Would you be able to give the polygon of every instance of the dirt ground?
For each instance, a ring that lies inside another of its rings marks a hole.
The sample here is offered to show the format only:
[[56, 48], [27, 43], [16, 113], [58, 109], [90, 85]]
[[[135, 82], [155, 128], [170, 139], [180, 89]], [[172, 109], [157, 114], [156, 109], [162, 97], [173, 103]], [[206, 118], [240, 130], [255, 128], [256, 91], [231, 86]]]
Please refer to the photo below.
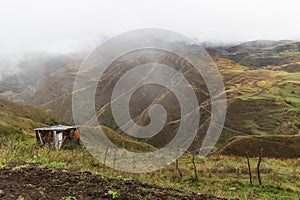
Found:
[[24, 163], [13, 164], [11, 163], [1, 170], [0, 171], [0, 199], [17, 199], [21, 200], [26, 199], [64, 199], [68, 200], [81, 199], [113, 199], [113, 192], [118, 192], [114, 199], [128, 199], [132, 200], [139, 199], [190, 199], [213, 200], [220, 200], [225, 198], [220, 198], [209, 195], [202, 194], [188, 193], [180, 190], [164, 188], [139, 182], [132, 180], [125, 180], [108, 178], [91, 174], [90, 172], [74, 172], [63, 169], [42, 169], [39, 164], [28, 164], [23, 168], [17, 166], [24, 166]]

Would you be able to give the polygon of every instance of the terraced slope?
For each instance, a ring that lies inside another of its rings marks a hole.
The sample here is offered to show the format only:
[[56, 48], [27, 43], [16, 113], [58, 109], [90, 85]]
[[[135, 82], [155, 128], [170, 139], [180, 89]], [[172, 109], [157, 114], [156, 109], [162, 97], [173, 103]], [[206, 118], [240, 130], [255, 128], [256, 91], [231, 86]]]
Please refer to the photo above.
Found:
[[[300, 73], [289, 73], [280, 71], [260, 70], [245, 70], [241, 68], [234, 67], [234, 70], [227, 69], [223, 71], [224, 79], [227, 91], [228, 107], [227, 126], [232, 129], [240, 131], [249, 134], [269, 135], [278, 134], [297, 134], [300, 127]], [[222, 59], [218, 60], [215, 61], [221, 65], [229, 65], [228, 61]]]
[[281, 70], [289, 72], [299, 72], [300, 70], [299, 66], [300, 58], [300, 42], [294, 41], [254, 41], [250, 42], [246, 42], [239, 45], [226, 47], [220, 47], [217, 52], [218, 56], [232, 60], [243, 65], [248, 66], [254, 68], [260, 68], [267, 67], [272, 70]]
[[[299, 133], [300, 125], [300, 73], [294, 70], [281, 71], [280, 66], [275, 69], [266, 67], [253, 70], [253, 66], [246, 66], [235, 62], [233, 58], [224, 54], [217, 49], [210, 53], [215, 55], [217, 51], [220, 55], [213, 58], [222, 75], [226, 89], [228, 108], [226, 122], [219, 143], [224, 144], [232, 137], [238, 135], [291, 135]], [[208, 101], [209, 95], [205, 84], [201, 77], [184, 61], [176, 58], [171, 54], [149, 54], [145, 53], [133, 58], [124, 58], [111, 64], [110, 68], [106, 71], [97, 90], [96, 100], [97, 116], [102, 125], [109, 127], [120, 134], [125, 135], [116, 125], [112, 117], [109, 103], [114, 85], [123, 73], [124, 69], [128, 70], [140, 64], [146, 63], [153, 59], [159, 62], [182, 70], [196, 93], [200, 104]], [[73, 123], [71, 99], [73, 84], [79, 64], [72, 64], [64, 67], [40, 80], [33, 95], [28, 95], [24, 92], [16, 97], [36, 106], [52, 110], [69, 123]], [[139, 89], [131, 98], [130, 109], [133, 118], [138, 124], [145, 125], [149, 122], [148, 112], [151, 104], [155, 102], [164, 105], [168, 113], [167, 124], [161, 133], [143, 141], [156, 146], [164, 146], [173, 138], [180, 122], [179, 107], [177, 100], [172, 93], [166, 89], [152, 85], [148, 85]], [[257, 60], [255, 56], [265, 57], [275, 52], [281, 58], [288, 56], [284, 62], [297, 61], [298, 57], [298, 42], [288, 41], [263, 44], [249, 44], [229, 49], [223, 48], [233, 55], [237, 55], [245, 49], [252, 59]], [[198, 132], [198, 139], [194, 145], [200, 146], [207, 129], [210, 118], [210, 105], [206, 104], [206, 109], [201, 110], [201, 123]], [[98, 80], [86, 79], [88, 85]], [[296, 55], [291, 57], [292, 51]], [[261, 51], [260, 55], [254, 52]]]
[[[280, 71], [275, 71], [263, 69], [255, 70], [224, 58], [215, 57], [213, 58], [220, 70], [226, 87], [228, 107], [226, 123], [226, 127], [223, 131], [222, 137], [219, 143], [224, 143], [233, 136], [242, 134], [255, 135], [298, 134], [300, 126], [300, 73], [291, 73]], [[25, 101], [39, 107], [51, 109], [66, 121], [72, 124], [71, 93], [76, 73], [79, 65], [69, 65], [54, 73], [40, 80], [35, 94]], [[167, 91], [157, 87], [152, 86], [148, 86], [143, 88], [132, 97], [131, 111], [135, 119], [138, 123], [145, 124], [149, 120], [147, 110], [154, 100], [163, 104], [170, 113], [169, 120], [170, 126], [165, 127], [163, 135], [156, 136], [165, 138], [165, 141], [158, 142], [155, 137], [146, 141], [149, 143], [163, 145], [172, 138], [178, 124], [179, 120], [177, 103], [174, 96]], [[103, 88], [98, 88], [98, 93], [103, 95], [96, 97], [98, 102], [109, 102], [111, 91], [115, 82], [120, 76], [119, 70], [123, 67], [132, 67], [138, 64], [130, 61], [124, 61], [115, 63], [115, 67], [104, 76], [103, 81], [109, 83]], [[204, 102], [208, 97], [207, 89], [203, 81], [194, 72], [185, 71], [191, 82], [199, 98], [199, 102]], [[96, 105], [97, 109], [102, 109], [98, 114], [98, 120], [103, 122], [103, 125], [110, 127], [122, 134], [112, 119], [109, 105]], [[204, 135], [211, 115], [203, 109], [202, 114], [202, 119], [208, 119], [203, 122], [198, 134]], [[169, 65], [175, 63], [171, 57], [161, 56], [161, 61]], [[202, 141], [198, 141], [198, 146], [201, 142]], [[87, 81], [93, 82], [93, 80], [87, 80]], [[143, 95], [147, 94], [147, 98]]]

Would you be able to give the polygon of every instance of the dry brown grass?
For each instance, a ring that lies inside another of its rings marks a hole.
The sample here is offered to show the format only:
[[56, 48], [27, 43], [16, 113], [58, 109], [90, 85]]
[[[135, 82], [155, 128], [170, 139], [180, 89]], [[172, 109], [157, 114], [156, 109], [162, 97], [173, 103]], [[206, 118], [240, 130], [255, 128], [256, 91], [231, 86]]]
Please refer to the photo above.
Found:
[[14, 102], [4, 99], [0, 98], [0, 129], [2, 127], [1, 126], [6, 127], [12, 127], [20, 129], [22, 129], [24, 133], [28, 134], [32, 134], [34, 133], [33, 129], [37, 127], [56, 124], [59, 124], [64, 123], [49, 110], [43, 110], [35, 107]]
[[277, 135], [275, 136], [240, 136], [232, 138], [232, 140], [217, 151], [215, 154], [227, 155], [240, 156], [245, 156], [247, 151], [251, 157], [257, 157], [261, 148], [263, 149], [263, 156], [271, 158], [300, 158], [300, 135]]

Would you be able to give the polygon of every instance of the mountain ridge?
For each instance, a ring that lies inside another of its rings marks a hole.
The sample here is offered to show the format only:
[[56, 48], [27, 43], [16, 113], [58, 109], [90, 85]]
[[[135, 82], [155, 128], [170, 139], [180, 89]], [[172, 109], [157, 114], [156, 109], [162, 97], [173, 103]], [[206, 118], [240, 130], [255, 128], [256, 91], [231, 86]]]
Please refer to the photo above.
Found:
[[[282, 65], [286, 68], [281, 70], [281, 65], [278, 66], [255, 68], [238, 62], [230, 56], [224, 54], [226, 48], [222, 47], [223, 52], [218, 48], [213, 48], [208, 51], [211, 55], [221, 74], [225, 85], [228, 105], [227, 117], [225, 124], [225, 128], [218, 143], [223, 144], [229, 141], [231, 137], [242, 134], [251, 135], [267, 135], [298, 134], [300, 126], [300, 79], [299, 81], [300, 73], [296, 70], [288, 71], [289, 65]], [[26, 91], [13, 97], [35, 106], [52, 110], [70, 124], [72, 124], [72, 95], [73, 85], [80, 63], [74, 63], [65, 66], [52, 73], [45, 76], [40, 79], [35, 87], [35, 92], [31, 95]], [[150, 59], [155, 59], [163, 64], [170, 65], [177, 69], [186, 69], [185, 73], [196, 92], [200, 103], [207, 100], [209, 98], [206, 86], [204, 82], [197, 73], [189, 68], [183, 61], [173, 58], [171, 54], [139, 54], [135, 61], [127, 58], [113, 63], [110, 69], [105, 72], [101, 83], [106, 86], [98, 89], [96, 96], [96, 102], [105, 102], [109, 103], [111, 90], [120, 76], [123, 69], [129, 69], [137, 65], [149, 62]], [[178, 107], [171, 108], [170, 105], [175, 105], [176, 101], [172, 100], [173, 96], [165, 90], [151, 86], [147, 86], [140, 89], [132, 99], [133, 101], [130, 106], [134, 121], [141, 125], [146, 125], [149, 121], [148, 111], [152, 102], [160, 103], [172, 111], [167, 126], [164, 130], [165, 134], [150, 138], [144, 141], [155, 146], [154, 143], [159, 146], [165, 145], [173, 136], [180, 121], [177, 115]], [[282, 52], [291, 47], [291, 51], [288, 51], [282, 54], [277, 55], [282, 58], [294, 59], [295, 64], [300, 55], [298, 47], [298, 42], [290, 41], [280, 41], [278, 42], [270, 42], [266, 48], [258, 48], [262, 52], [262, 56], [270, 57], [269, 53], [276, 54], [276, 50]], [[103, 108], [101, 112], [98, 112], [98, 121], [103, 122], [105, 126], [112, 128], [120, 134], [125, 135], [115, 124], [109, 109]], [[206, 122], [201, 122], [199, 132], [199, 140], [195, 141], [197, 146], [201, 145], [201, 139], [208, 127], [208, 122], [210, 118], [210, 112], [202, 111], [203, 114], [202, 119]], [[97, 111], [105, 105], [95, 104]], [[92, 83], [97, 80], [90, 80], [86, 79], [87, 84]], [[145, 93], [148, 99], [143, 99]], [[192, 54], [193, 48], [188, 49]], [[166, 138], [159, 141], [159, 137]], [[253, 46], [260, 42], [256, 41]], [[247, 54], [253, 55], [249, 51]], [[106, 94], [101, 97], [100, 94]], [[257, 56], [254, 52], [254, 57]]]

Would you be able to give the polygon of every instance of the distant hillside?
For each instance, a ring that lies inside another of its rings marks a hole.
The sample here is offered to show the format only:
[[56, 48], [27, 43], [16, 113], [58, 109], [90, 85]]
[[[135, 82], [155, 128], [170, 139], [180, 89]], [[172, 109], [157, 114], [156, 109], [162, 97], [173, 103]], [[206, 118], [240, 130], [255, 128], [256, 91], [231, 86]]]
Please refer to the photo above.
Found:
[[[300, 74], [266, 70], [255, 70], [224, 58], [214, 57], [214, 60], [218, 66], [224, 79], [227, 95], [228, 108], [226, 122], [226, 127], [223, 131], [222, 136], [219, 140], [220, 144], [226, 143], [231, 137], [242, 134], [255, 135], [264, 135], [295, 134], [299, 132], [300, 124]], [[35, 94], [27, 99], [23, 97], [27, 103], [44, 108], [51, 109], [69, 123], [73, 123], [72, 116], [72, 111], [71, 94], [78, 64], [65, 66], [65, 67], [52, 74], [41, 79], [37, 85]], [[150, 144], [163, 145], [172, 138], [177, 126], [180, 122], [176, 105], [175, 97], [170, 94], [164, 97], [167, 91], [162, 90], [154, 87], [145, 87], [132, 97], [132, 110], [133, 116], [137, 122], [142, 124], [148, 121], [147, 108], [155, 99], [166, 107], [172, 113], [169, 117], [169, 125], [164, 128], [164, 133], [146, 140]], [[124, 62], [115, 63], [116, 67], [111, 71], [107, 71], [106, 76], [104, 76], [103, 81], [109, 83], [105, 88], [99, 88], [98, 94], [107, 94], [108, 95], [97, 96], [97, 102], [109, 102], [111, 91], [115, 82], [121, 74], [118, 73], [119, 67], [131, 67], [138, 63]], [[111, 115], [110, 106], [105, 107], [96, 104], [96, 108], [103, 108], [98, 114], [98, 118], [105, 126], [110, 127], [122, 135], [122, 133], [115, 124]], [[199, 96], [199, 101], [204, 101], [208, 94], [204, 82], [195, 75], [187, 73], [194, 82], [194, 86]], [[202, 114], [202, 119], [208, 119], [202, 122], [201, 129], [199, 129], [199, 138], [204, 135], [211, 115], [203, 109]], [[172, 57], [165, 55], [160, 58], [165, 64], [172, 65]], [[157, 141], [157, 138], [165, 138], [162, 140]], [[96, 80], [86, 80], [91, 83]], [[195, 143], [201, 144], [201, 140]], [[145, 98], [144, 94], [149, 96]]]
[[[227, 101], [228, 105], [226, 122], [226, 126], [231, 129], [251, 135], [267, 135], [290, 134], [298, 134], [300, 127], [300, 73], [290, 73], [278, 71], [262, 70], [247, 70], [247, 68], [238, 67], [234, 62], [218, 58], [214, 58], [216, 63], [221, 67], [221, 71], [224, 77], [224, 80], [227, 92]], [[224, 129], [224, 135], [230, 136], [235, 132]]]
[[[26, 102], [42, 108], [51, 109], [69, 123], [73, 123], [72, 114], [72, 104], [71, 97], [73, 88], [73, 84], [79, 64], [73, 64], [60, 69], [55, 73], [49, 75], [41, 79], [36, 87], [36, 91], [33, 96], [24, 97], [27, 93], [25, 92], [17, 96]], [[147, 113], [153, 100], [166, 106], [166, 110], [170, 110], [172, 114], [168, 116], [168, 125], [164, 130], [162, 135], [157, 135], [144, 141], [150, 144], [155, 144], [160, 146], [165, 144], [173, 137], [179, 123], [180, 114], [178, 104], [174, 95], [164, 88], [153, 86], [142, 87], [132, 98], [132, 109], [133, 117], [138, 123], [143, 124], [147, 123], [149, 121], [149, 117]], [[96, 114], [102, 125], [113, 128], [116, 131], [121, 135], [123, 135], [122, 131], [119, 130], [112, 118], [110, 106], [105, 107], [104, 105], [109, 104], [113, 87], [122, 74], [123, 70], [121, 68], [128, 69], [145, 62], [154, 57], [162, 63], [174, 65], [175, 61], [172, 56], [158, 53], [160, 54], [149, 56], [145, 55], [139, 56], [138, 61], [134, 62], [130, 60], [117, 61], [113, 63], [109, 70], [107, 70], [102, 80], [103, 85], [99, 86], [97, 93], [102, 95], [96, 95], [96, 109], [103, 109]], [[200, 75], [190, 70], [188, 65], [183, 69], [193, 82], [203, 89], [197, 90], [197, 94], [199, 97], [199, 101], [204, 101], [208, 94], [204, 83]], [[99, 80], [86, 79], [87, 85], [88, 85]], [[203, 113], [203, 119], [205, 115], [208, 116], [208, 113]], [[202, 135], [206, 132], [202, 129]], [[180, 65], [174, 66], [178, 68], [181, 67]], [[101, 101], [102, 105], [99, 104]]]
[[300, 158], [300, 135], [291, 136], [281, 135], [275, 136], [241, 136], [235, 137], [227, 144], [221, 148], [216, 152], [214, 154], [241, 156], [245, 156], [247, 151], [250, 157], [258, 157], [261, 148], [263, 149], [261, 154], [265, 157], [276, 158]]
[[266, 67], [266, 69], [276, 71], [284, 71], [292, 73], [300, 72], [300, 62], [293, 62], [295, 63], [286, 64], [278, 66], [272, 66]]
[[254, 40], [256, 41], [252, 41], [244, 42], [234, 46], [231, 46], [226, 48], [225, 47], [226, 51], [233, 53], [240, 50], [245, 49], [252, 50], [250, 49], [256, 50], [260, 49], [271, 48], [275, 47], [279, 45], [283, 45], [290, 44], [296, 41], [288, 40], [282, 40], [278, 41], [270, 40]]
[[[249, 66], [238, 63], [225, 53], [227, 47], [223, 47], [223, 52], [218, 49], [210, 49], [209, 52], [214, 55], [213, 59], [221, 72], [225, 84], [228, 106], [225, 127], [219, 140], [220, 145], [226, 143], [231, 138], [238, 135], [293, 135], [299, 133], [300, 127], [300, 74], [297, 70], [297, 65], [289, 64], [270, 69], [266, 67], [253, 70], [253, 66]], [[102, 125], [109, 127], [121, 135], [125, 135], [114, 122], [110, 108], [110, 101], [112, 90], [116, 82], [124, 71], [154, 59], [160, 63], [179, 69], [183, 72], [196, 92], [200, 104], [209, 100], [209, 95], [206, 86], [200, 75], [192, 69], [189, 64], [169, 53], [161, 53], [151, 54], [145, 53], [131, 59], [127, 58], [114, 62], [106, 71], [97, 89], [95, 106], [98, 111], [97, 116]], [[38, 82], [33, 93], [27, 91], [17, 94], [14, 98], [44, 109], [50, 109], [68, 123], [73, 124], [72, 111], [72, 95], [73, 85], [80, 63], [73, 63], [65, 66], [41, 78]], [[174, 95], [164, 88], [149, 85], [139, 89], [131, 98], [130, 111], [134, 120], [139, 124], [144, 125], [149, 122], [148, 112], [151, 104], [156, 103], [162, 104], [168, 112], [167, 124], [161, 133], [142, 141], [157, 146], [162, 146], [168, 143], [174, 136], [180, 123], [179, 106]], [[243, 44], [240, 48], [246, 48], [247, 54], [259, 56], [251, 51], [261, 51], [261, 58], [269, 55], [265, 52], [283, 52], [278, 54], [279, 59], [288, 54], [289, 59], [292, 51], [295, 55], [295, 64], [298, 57], [297, 42], [283, 41], [279, 42], [266, 42], [262, 44], [258, 42]], [[205, 109], [201, 109], [201, 120], [197, 140], [194, 145], [199, 146], [208, 127], [210, 116], [210, 105], [208, 104]], [[99, 80], [86, 78], [87, 85], [94, 83]], [[282, 71], [279, 67], [284, 67], [287, 71]], [[193, 48], [185, 50], [193, 52]], [[228, 55], [240, 54], [236, 52]], [[254, 57], [254, 61], [260, 60]]]
[[29, 134], [33, 134], [34, 132], [33, 130], [34, 128], [48, 125], [52, 125], [59, 124], [63, 123], [62, 120], [57, 117], [54, 113], [49, 110], [44, 110], [36, 108], [32, 106], [22, 104], [13, 102], [0, 98], [0, 129], [3, 128], [7, 127], [14, 128], [20, 130], [24, 133]]
[[29, 89], [12, 97], [15, 99], [18, 99], [26, 103], [45, 109], [49, 109], [53, 110], [55, 114], [59, 116], [66, 122], [70, 124], [74, 123], [73, 122], [72, 107], [72, 101], [71, 97], [73, 88], [73, 84], [76, 76], [76, 73], [80, 65], [81, 64], [70, 64], [59, 69], [53, 73], [46, 76], [42, 76], [35, 87], [35, 91], [33, 92]]
[[[240, 44], [239, 45], [215, 48], [218, 52], [212, 52], [217, 56], [232, 60], [243, 65], [248, 66], [252, 68], [258, 68], [269, 67], [270, 70], [274, 67], [281, 70], [291, 72], [300, 72], [299, 68], [300, 56], [300, 42], [292, 41], [287, 40], [279, 41], [257, 40], [259, 41], [253, 41]], [[286, 67], [286, 65], [294, 66], [296, 63], [298, 67]]]
[[[41, 77], [48, 75], [56, 71], [70, 63], [75, 63], [82, 59], [84, 54], [82, 53], [71, 54], [67, 55], [61, 54], [56, 54], [44, 53], [40, 52], [36, 53], [25, 54], [20, 61], [16, 64], [16, 68], [15, 73], [8, 75], [4, 75], [0, 80], [0, 94], [6, 91], [10, 91], [10, 95], [12, 94], [19, 93], [29, 88], [33, 88]], [[2, 64], [0, 60], [0, 65]]]

